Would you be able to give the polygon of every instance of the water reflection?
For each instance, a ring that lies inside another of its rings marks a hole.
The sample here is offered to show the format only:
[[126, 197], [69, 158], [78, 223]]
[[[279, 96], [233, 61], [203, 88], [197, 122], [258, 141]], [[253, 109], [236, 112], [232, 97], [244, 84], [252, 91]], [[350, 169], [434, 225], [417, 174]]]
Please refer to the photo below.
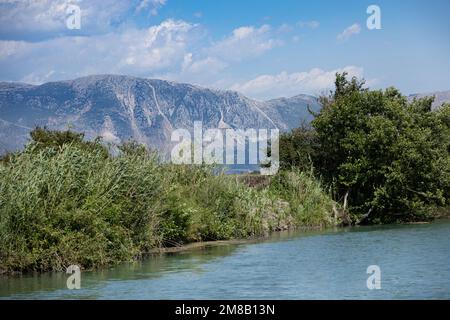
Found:
[[[209, 245], [204, 247], [200, 247], [187, 251], [182, 251], [174, 253], [158, 253], [152, 254], [140, 261], [119, 264], [115, 266], [99, 270], [82, 272], [82, 290], [70, 291], [60, 297], [65, 299], [74, 297], [84, 299], [96, 298], [97, 296], [91, 291], [100, 289], [105, 286], [107, 281], [117, 281], [138, 280], [155, 278], [170, 274], [188, 270], [194, 273], [202, 273], [202, 264], [229, 255], [238, 247], [234, 245]], [[0, 277], [0, 297], [6, 297], [12, 294], [25, 298], [28, 293], [41, 294], [45, 295], [46, 292], [58, 291], [58, 294], [66, 290], [66, 282], [69, 275], [62, 272], [49, 272], [45, 273], [35, 273], [5, 277]]]
[[[0, 278], [0, 297], [6, 298], [73, 299], [368, 299], [423, 299], [427, 298], [450, 299], [450, 221], [442, 221], [434, 224], [363, 227], [317, 231], [303, 231], [278, 233], [263, 241], [203, 247], [177, 253], [155, 254], [139, 262], [121, 264], [107, 269], [82, 273], [81, 290], [66, 290], [67, 275], [63, 273], [51, 273]], [[371, 290], [366, 288], [367, 266], [376, 264], [382, 268], [382, 290]]]

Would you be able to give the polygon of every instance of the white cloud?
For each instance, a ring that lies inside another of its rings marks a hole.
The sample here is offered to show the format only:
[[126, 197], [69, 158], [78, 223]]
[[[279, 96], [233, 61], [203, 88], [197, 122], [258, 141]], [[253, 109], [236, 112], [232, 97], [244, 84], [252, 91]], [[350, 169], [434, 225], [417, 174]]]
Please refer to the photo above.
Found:
[[185, 52], [189, 44], [190, 34], [197, 26], [183, 21], [165, 20], [160, 25], [152, 26], [147, 31], [137, 30], [131, 32], [129, 31], [123, 35], [121, 41], [125, 46], [126, 53], [125, 62], [126, 64], [142, 68], [157, 69], [166, 68], [176, 61], [182, 61]]
[[0, 61], [8, 58], [13, 57], [19, 53], [24, 51], [27, 47], [27, 43], [23, 41], [11, 41], [5, 40], [7, 41], [0, 41]]
[[342, 41], [348, 40], [351, 36], [358, 34], [361, 32], [361, 26], [358, 24], [356, 23], [348, 27], [341, 33], [337, 35], [337, 40]]
[[183, 56], [182, 69], [175, 73], [170, 71], [158, 75], [159, 77], [172, 80], [189, 82], [210, 87], [221, 88], [229, 86], [233, 81], [227, 78], [229, 74], [226, 74], [227, 69], [236, 68], [241, 63], [247, 60], [261, 55], [277, 46], [281, 45], [282, 41], [276, 38], [277, 31], [272, 29], [270, 25], [263, 25], [259, 27], [251, 26], [244, 26], [234, 29], [231, 34], [220, 41], [211, 43], [207, 43], [200, 47], [193, 48]]
[[208, 50], [210, 54], [227, 61], [240, 61], [250, 57], [258, 56], [273, 48], [282, 44], [282, 41], [274, 37], [272, 33], [272, 28], [266, 24], [258, 28], [253, 26], [245, 26], [234, 29], [230, 36], [216, 43]]
[[282, 33], [288, 33], [292, 31], [293, 29], [289, 24], [285, 23], [283, 24], [282, 25], [278, 27], [278, 31]]
[[[282, 43], [277, 37], [277, 32], [268, 25], [256, 26], [244, 26], [234, 29], [229, 36], [217, 42], [208, 41], [205, 35], [205, 29], [200, 25], [180, 20], [168, 19], [157, 25], [141, 29], [127, 25], [109, 32], [85, 36], [62, 36], [35, 42], [19, 40], [0, 40], [0, 65], [3, 80], [20, 80], [34, 83], [73, 78], [90, 74], [111, 73], [120, 73], [138, 76], [153, 77], [160, 76], [174, 80], [195, 81], [200, 84], [209, 84], [218, 80], [211, 77], [230, 67], [234, 67], [239, 63], [263, 54]], [[142, 11], [148, 3], [141, 4]]]
[[[22, 80], [35, 83], [51, 80], [68, 79], [89, 74], [110, 73], [120, 73], [141, 76], [146, 76], [159, 72], [171, 70], [179, 70], [191, 45], [197, 41], [200, 26], [182, 21], [166, 20], [160, 24], [146, 29], [127, 29], [119, 33], [111, 33], [87, 37], [62, 37], [39, 42], [11, 41], [0, 41], [0, 66], [3, 78], [14, 80]], [[58, 70], [50, 74], [49, 70]]]
[[136, 11], [139, 12], [147, 10], [150, 10], [150, 14], [154, 16], [158, 14], [158, 10], [162, 7], [167, 3], [167, 0], [141, 0], [137, 7], [136, 6]]
[[321, 24], [317, 21], [313, 20], [311, 21], [299, 21], [296, 25], [302, 28], [304, 28], [317, 29], [320, 25]]
[[[0, 40], [0, 60], [1, 80], [37, 83], [67, 79], [93, 74], [114, 73], [145, 77], [156, 77], [178, 81], [192, 82], [210, 86], [225, 80], [227, 86], [234, 81], [232, 76], [234, 68], [239, 68], [239, 64], [261, 55], [283, 43], [280, 39], [281, 33], [267, 24], [260, 26], [243, 26], [235, 29], [220, 41], [211, 41], [203, 26], [181, 20], [167, 19], [159, 24], [144, 28], [139, 28], [127, 23], [103, 32], [83, 35], [68, 35], [62, 32], [59, 36], [52, 36], [38, 40]], [[64, 4], [63, 0], [45, 0], [39, 1], [25, 0], [27, 11], [30, 15], [57, 1]], [[164, 5], [167, 0], [157, 0], [139, 1], [133, 0], [134, 6], [131, 13], [144, 11], [156, 4]], [[50, 13], [46, 20], [49, 29], [58, 28], [58, 14]], [[112, 9], [109, 11], [96, 13], [100, 20], [112, 19], [112, 12], [123, 12], [123, 8]], [[8, 20], [3, 12], [0, 16], [0, 25]], [[85, 12], [89, 17], [98, 7], [93, 6], [91, 11]], [[0, 0], [0, 4], [10, 1], [17, 5], [15, 0]], [[30, 29], [35, 22], [21, 27]], [[105, 4], [114, 0], [104, 0]], [[82, 19], [82, 27], [87, 21]], [[85, 0], [78, 0], [81, 4]]]
[[355, 66], [347, 66], [343, 68], [327, 71], [317, 68], [304, 72], [289, 73], [285, 71], [274, 75], [261, 75], [247, 82], [234, 84], [230, 89], [239, 91], [251, 97], [264, 100], [279, 97], [290, 97], [301, 93], [314, 94], [320, 94], [333, 88], [336, 73], [347, 72], [350, 77], [363, 77], [363, 69]]
[[185, 55], [182, 66], [182, 72], [190, 74], [198, 74], [207, 73], [214, 74], [224, 69], [228, 65], [220, 60], [216, 58], [212, 57], [207, 57], [202, 59], [196, 60], [193, 59], [193, 53], [189, 53]]
[[77, 0], [0, 0], [0, 35], [4, 38], [21, 38], [22, 36], [39, 35], [43, 35], [49, 38], [53, 35], [59, 35], [62, 33], [69, 35], [74, 33], [66, 28], [66, 20], [68, 16], [66, 11], [69, 4], [74, 4], [79, 6], [81, 10], [81, 31], [84, 34], [93, 34], [106, 33], [110, 31], [120, 24], [126, 22], [131, 10], [134, 6], [137, 13], [148, 9], [151, 14], [155, 15], [162, 6], [166, 4], [167, 0], [143, 0], [137, 3], [136, 0], [103, 0], [99, 1]]

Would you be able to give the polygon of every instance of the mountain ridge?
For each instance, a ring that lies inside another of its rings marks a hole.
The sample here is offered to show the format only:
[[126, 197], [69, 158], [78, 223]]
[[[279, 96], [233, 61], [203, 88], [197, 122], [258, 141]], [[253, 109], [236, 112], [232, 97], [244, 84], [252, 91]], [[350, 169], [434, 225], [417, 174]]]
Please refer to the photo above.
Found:
[[[26, 142], [29, 131], [36, 126], [44, 126], [54, 129], [71, 129], [85, 132], [88, 139], [101, 136], [107, 141], [116, 143], [132, 138], [140, 142], [165, 151], [170, 147], [170, 135], [173, 129], [183, 128], [192, 129], [194, 121], [202, 121], [205, 128], [232, 128], [237, 129], [260, 128], [288, 130], [292, 127], [291, 123], [286, 123], [275, 99], [268, 102], [251, 99], [236, 91], [205, 88], [195, 85], [157, 79], [148, 79], [118, 75], [93, 75], [70, 80], [50, 82], [39, 85], [4, 82], [0, 82], [0, 147], [3, 152], [21, 148]], [[307, 111], [306, 104], [313, 98], [303, 99], [299, 96], [294, 99], [296, 111], [294, 117], [301, 118]], [[283, 100], [283, 105], [289, 105], [289, 98]]]
[[[192, 130], [194, 121], [202, 121], [204, 128], [226, 128], [241, 129], [254, 128], [279, 129], [286, 132], [313, 118], [307, 107], [315, 111], [321, 109], [318, 97], [304, 94], [261, 101], [249, 98], [237, 91], [206, 88], [197, 85], [157, 79], [149, 79], [123, 75], [104, 74], [87, 76], [69, 80], [55, 81], [37, 85], [15, 82], [0, 82], [0, 153], [20, 149], [27, 142], [29, 131], [36, 126], [45, 126], [49, 128], [63, 130], [69, 128], [76, 131], [85, 132], [87, 138], [103, 137], [105, 141], [116, 143], [130, 139], [134, 139], [151, 147], [167, 152], [171, 147], [170, 138], [172, 130], [181, 128]], [[435, 107], [443, 102], [450, 102], [450, 91], [441, 91], [434, 104]], [[430, 94], [415, 94], [409, 98], [426, 96]]]

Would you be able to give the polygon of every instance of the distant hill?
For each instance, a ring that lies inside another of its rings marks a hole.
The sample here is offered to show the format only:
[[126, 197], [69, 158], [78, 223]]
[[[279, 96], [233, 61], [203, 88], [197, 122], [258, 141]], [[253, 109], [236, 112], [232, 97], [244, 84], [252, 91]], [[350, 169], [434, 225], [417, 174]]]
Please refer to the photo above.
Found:
[[437, 91], [439, 92], [434, 92], [418, 94], [413, 94], [409, 96], [411, 99], [416, 98], [422, 98], [428, 96], [433, 96], [436, 98], [435, 99], [432, 106], [433, 108], [437, 108], [441, 106], [444, 103], [450, 103], [450, 91]]
[[[167, 153], [170, 148], [170, 138], [172, 130], [180, 128], [192, 129], [194, 121], [202, 121], [205, 128], [233, 128], [237, 129], [256, 128], [276, 128], [286, 131], [299, 126], [301, 122], [311, 120], [312, 116], [308, 111], [308, 106], [315, 111], [320, 110], [320, 103], [316, 97], [308, 95], [300, 95], [290, 98], [282, 98], [265, 101], [259, 101], [248, 98], [238, 92], [214, 90], [188, 84], [159, 80], [116, 75], [95, 75], [68, 81], [51, 82], [40, 85], [0, 82], [0, 153], [20, 149], [27, 141], [30, 130], [36, 126], [45, 126], [55, 129], [70, 129], [86, 133], [87, 139], [101, 136], [108, 142], [120, 142], [131, 138]], [[412, 95], [411, 98], [432, 95], [436, 96], [434, 107], [444, 102], [450, 102], [450, 91], [426, 94]]]
[[171, 133], [173, 129], [181, 128], [192, 129], [194, 121], [202, 121], [205, 128], [233, 128], [237, 129], [256, 128], [278, 128], [288, 130], [298, 125], [302, 119], [308, 119], [307, 104], [311, 105], [312, 109], [320, 107], [316, 98], [302, 95], [288, 99], [277, 99], [265, 102], [250, 99], [237, 92], [213, 90], [192, 85], [166, 81], [114, 75], [98, 75], [67, 81], [51, 82], [36, 86], [18, 83], [0, 83], [0, 151], [15, 150], [22, 147], [27, 141], [29, 131], [37, 125], [57, 129], [70, 129], [85, 132], [89, 139], [101, 135], [106, 141], [118, 142], [132, 138], [153, 147], [164, 150], [168, 148]]

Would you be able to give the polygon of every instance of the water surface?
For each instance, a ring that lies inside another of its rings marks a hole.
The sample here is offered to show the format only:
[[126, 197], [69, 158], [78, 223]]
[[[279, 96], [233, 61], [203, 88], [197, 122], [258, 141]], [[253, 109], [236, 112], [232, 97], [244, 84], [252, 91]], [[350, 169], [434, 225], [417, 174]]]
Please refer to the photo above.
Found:
[[[140, 262], [119, 265], [106, 270], [81, 273], [81, 290], [67, 290], [66, 285], [67, 274], [61, 273], [49, 273], [38, 275], [26, 275], [18, 277], [0, 278], [0, 298], [13, 299], [205, 299], [431, 299], [450, 299], [450, 220], [429, 224], [374, 227], [360, 227], [320, 232], [298, 232], [277, 234], [263, 242], [211, 247], [178, 253], [151, 256]], [[381, 290], [371, 290], [367, 288], [366, 281], [369, 276], [366, 272], [369, 265], [378, 265], [381, 270]]]

